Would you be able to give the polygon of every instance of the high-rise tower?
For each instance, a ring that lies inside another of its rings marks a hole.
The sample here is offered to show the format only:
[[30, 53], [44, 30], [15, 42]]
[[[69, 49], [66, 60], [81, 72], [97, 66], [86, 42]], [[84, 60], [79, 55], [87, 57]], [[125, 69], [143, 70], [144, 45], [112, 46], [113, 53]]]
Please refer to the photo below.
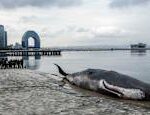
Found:
[[0, 25], [0, 49], [5, 49], [7, 46], [7, 33], [4, 29], [4, 26], [2, 25]]

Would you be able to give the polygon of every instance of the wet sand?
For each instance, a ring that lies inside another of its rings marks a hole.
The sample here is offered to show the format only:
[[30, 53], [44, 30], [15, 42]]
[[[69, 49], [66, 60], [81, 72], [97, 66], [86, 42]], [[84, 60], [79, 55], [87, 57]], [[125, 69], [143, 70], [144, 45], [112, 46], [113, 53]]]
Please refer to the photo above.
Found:
[[125, 100], [116, 99], [108, 97], [92, 92], [80, 89], [76, 87], [66, 84], [63, 88], [58, 85], [60, 79], [50, 75], [51, 74], [41, 73], [37, 72], [28, 70], [0, 70], [0, 114], [5, 115], [53, 115], [57, 114], [62, 115], [95, 115], [93, 114], [105, 115], [150, 115], [150, 102], [135, 101]]

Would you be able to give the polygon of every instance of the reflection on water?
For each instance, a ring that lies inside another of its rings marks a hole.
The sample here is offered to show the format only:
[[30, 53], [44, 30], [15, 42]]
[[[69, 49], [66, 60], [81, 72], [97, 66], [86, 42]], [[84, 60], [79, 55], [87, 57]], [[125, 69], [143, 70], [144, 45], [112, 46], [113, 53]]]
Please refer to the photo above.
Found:
[[137, 50], [131, 50], [131, 55], [135, 55], [142, 56], [146, 55], [146, 50], [144, 49], [141, 49]]
[[23, 59], [23, 63], [25, 68], [33, 70], [39, 69], [40, 65], [40, 62], [41, 56], [30, 57], [28, 56], [24, 56], [22, 57]]
[[14, 57], [0, 56], [0, 69], [25, 69], [23, 68], [34, 70], [38, 69], [40, 65], [40, 62], [41, 56], [30, 57], [28, 56], [22, 56], [22, 58], [18, 57]]
[[23, 60], [21, 59], [17, 59], [11, 60], [13, 59], [7, 60], [9, 59], [5, 56], [4, 58], [4, 56], [0, 58], [0, 69], [7, 69], [18, 68], [18, 69], [22, 68], [23, 70]]

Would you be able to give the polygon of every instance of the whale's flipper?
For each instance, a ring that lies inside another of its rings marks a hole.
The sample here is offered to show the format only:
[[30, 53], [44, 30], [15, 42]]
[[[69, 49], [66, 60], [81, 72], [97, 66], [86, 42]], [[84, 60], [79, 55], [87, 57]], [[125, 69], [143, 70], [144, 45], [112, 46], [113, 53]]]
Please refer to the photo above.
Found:
[[55, 64], [53, 65], [56, 65], [58, 67], [59, 73], [63, 75], [63, 76], [67, 76], [68, 74], [65, 72], [63, 70], [59, 65]]
[[139, 89], [130, 89], [117, 86], [112, 85], [107, 82], [104, 80], [100, 80], [99, 85], [99, 87], [106, 91], [110, 93], [112, 93], [116, 95], [121, 98], [129, 99], [142, 100], [144, 97], [145, 99], [145, 93]]

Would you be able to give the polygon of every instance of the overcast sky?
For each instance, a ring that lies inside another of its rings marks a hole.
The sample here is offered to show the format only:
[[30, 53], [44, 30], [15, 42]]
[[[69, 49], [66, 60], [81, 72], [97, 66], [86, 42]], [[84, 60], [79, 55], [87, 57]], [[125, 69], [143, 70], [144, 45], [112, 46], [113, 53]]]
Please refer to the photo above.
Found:
[[[41, 38], [42, 46], [48, 47], [59, 46], [65, 46], [100, 45], [127, 45], [133, 43], [142, 42], [150, 44], [150, 0], [0, 0], [0, 20], [1, 24], [5, 26], [5, 28], [8, 33], [8, 43], [21, 42], [22, 37], [24, 33], [28, 30], [33, 30], [37, 32]], [[32, 38], [29, 42], [33, 42]]]

